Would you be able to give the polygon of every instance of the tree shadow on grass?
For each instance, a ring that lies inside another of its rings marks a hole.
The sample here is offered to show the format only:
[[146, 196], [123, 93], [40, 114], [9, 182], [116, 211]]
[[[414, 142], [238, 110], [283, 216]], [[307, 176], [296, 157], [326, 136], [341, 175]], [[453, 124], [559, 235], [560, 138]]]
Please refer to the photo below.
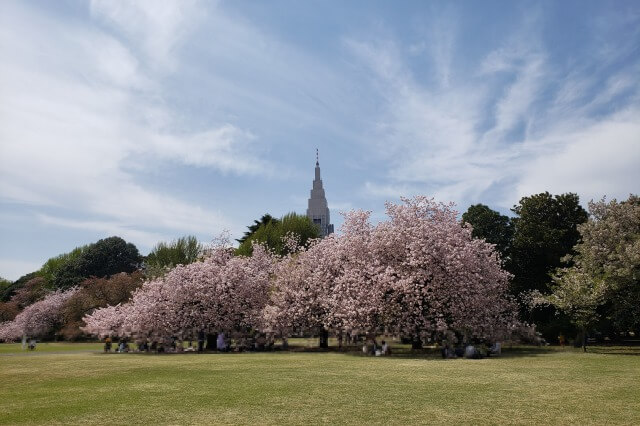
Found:
[[[415, 359], [444, 360], [441, 355], [440, 348], [431, 347], [427, 347], [417, 350], [412, 349], [409, 347], [392, 347], [392, 354], [385, 358]], [[530, 357], [553, 354], [555, 350], [546, 347], [528, 346], [518, 346], [508, 347], [502, 349], [501, 355], [493, 355], [488, 358], [505, 358]], [[307, 353], [337, 353], [350, 356], [371, 357], [373, 355], [363, 353], [360, 347], [351, 346], [341, 349], [334, 347], [326, 349], [303, 347], [290, 347], [288, 352]]]
[[599, 346], [591, 347], [587, 346], [587, 353], [614, 355], [640, 356], [640, 346]]

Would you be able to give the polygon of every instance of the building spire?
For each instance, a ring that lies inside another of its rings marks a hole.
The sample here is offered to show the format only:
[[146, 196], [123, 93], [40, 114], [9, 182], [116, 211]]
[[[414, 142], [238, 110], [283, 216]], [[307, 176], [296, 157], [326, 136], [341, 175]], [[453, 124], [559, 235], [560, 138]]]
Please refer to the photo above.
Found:
[[334, 232], [334, 226], [330, 222], [330, 213], [323, 186], [320, 174], [319, 159], [319, 152], [316, 147], [316, 154], [315, 177], [312, 186], [308, 203], [307, 215], [318, 228], [321, 237], [324, 237]]

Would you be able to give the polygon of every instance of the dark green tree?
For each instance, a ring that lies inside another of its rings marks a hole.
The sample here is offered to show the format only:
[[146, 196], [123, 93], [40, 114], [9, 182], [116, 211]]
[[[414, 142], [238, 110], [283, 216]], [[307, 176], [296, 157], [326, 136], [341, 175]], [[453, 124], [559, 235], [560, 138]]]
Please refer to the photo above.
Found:
[[254, 234], [261, 226], [265, 226], [270, 223], [278, 224], [279, 220], [273, 217], [269, 213], [265, 213], [259, 220], [254, 220], [253, 224], [247, 227], [249, 229], [244, 234], [242, 238], [235, 240], [239, 243], [242, 244]]
[[88, 249], [89, 245], [84, 245], [86, 246], [77, 247], [69, 253], [65, 253], [51, 258], [47, 260], [38, 272], [38, 275], [44, 278], [49, 284], [53, 286], [57, 277], [66, 265], [73, 262], [77, 259]]
[[305, 215], [299, 215], [295, 213], [290, 213], [278, 220], [271, 220], [266, 223], [261, 225], [252, 233], [250, 237], [243, 242], [236, 251], [236, 255], [242, 255], [249, 256], [252, 252], [252, 244], [254, 241], [264, 243], [273, 250], [276, 254], [283, 255], [289, 252], [285, 246], [283, 239], [289, 233], [297, 235], [302, 245], [306, 244], [310, 238], [319, 238], [319, 231], [317, 226]]
[[513, 235], [513, 227], [509, 217], [491, 209], [487, 206], [483, 204], [477, 204], [469, 207], [467, 211], [462, 216], [463, 222], [470, 224], [473, 228], [472, 234], [474, 238], [480, 238], [484, 239], [488, 242], [496, 245], [496, 248], [500, 253], [503, 260], [508, 259]]
[[6, 303], [0, 302], [0, 322], [12, 319], [21, 310], [33, 303], [43, 298], [51, 291], [48, 283], [35, 272], [25, 275], [5, 289], [8, 298]]
[[512, 260], [510, 269], [515, 276], [513, 280], [512, 290], [515, 295], [537, 289], [543, 293], [548, 293], [552, 272], [559, 267], [568, 266], [562, 258], [573, 253], [573, 248], [581, 238], [577, 226], [587, 221], [588, 215], [586, 211], [579, 203], [579, 198], [577, 194], [569, 193], [554, 196], [547, 192], [522, 198], [512, 210], [517, 216], [512, 219], [514, 230], [512, 248]]
[[136, 246], [123, 240], [122, 238], [114, 236], [100, 240], [90, 245], [76, 258], [62, 266], [54, 280], [54, 286], [57, 288], [68, 288], [78, 284], [86, 278], [93, 277], [101, 278], [110, 276], [117, 273], [123, 272], [130, 273], [138, 269], [141, 262], [141, 257]]
[[574, 253], [573, 248], [581, 238], [577, 226], [587, 221], [588, 214], [580, 204], [578, 195], [573, 193], [554, 195], [547, 192], [522, 198], [512, 210], [517, 216], [512, 219], [514, 230], [510, 259], [507, 266], [509, 270], [514, 276], [511, 287], [511, 292], [521, 300], [521, 316], [523, 320], [534, 323], [547, 339], [554, 339], [560, 331], [569, 332], [573, 330], [568, 317], [558, 314], [553, 307], [539, 307], [531, 310], [527, 295], [533, 291], [548, 295], [551, 291], [552, 275], [556, 268], [570, 266], [566, 256]]

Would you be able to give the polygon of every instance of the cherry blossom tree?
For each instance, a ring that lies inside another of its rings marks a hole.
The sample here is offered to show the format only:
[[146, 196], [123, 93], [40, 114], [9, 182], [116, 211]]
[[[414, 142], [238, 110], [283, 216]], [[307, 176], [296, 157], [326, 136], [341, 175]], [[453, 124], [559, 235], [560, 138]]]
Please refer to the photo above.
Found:
[[426, 337], [452, 329], [468, 336], [495, 338], [506, 335], [517, 322], [514, 302], [507, 293], [509, 274], [502, 269], [500, 259], [493, 245], [472, 238], [470, 228], [461, 225], [452, 206], [437, 203], [425, 197], [404, 200], [402, 204], [386, 204], [390, 220], [374, 226], [369, 223], [369, 212], [356, 211], [346, 214], [341, 236], [330, 236], [286, 258], [277, 269], [271, 305], [265, 310], [266, 320], [287, 330], [325, 328], [340, 332], [369, 334], [384, 331], [411, 337], [417, 342]]
[[389, 312], [387, 325], [398, 333], [412, 337], [416, 340], [452, 329], [471, 337], [495, 337], [504, 333], [516, 322], [514, 301], [507, 295], [507, 286], [510, 275], [502, 269], [500, 258], [492, 245], [471, 237], [471, 229], [460, 224], [453, 206], [435, 202], [425, 197], [416, 197], [412, 199], [404, 199], [402, 204], [387, 203], [387, 213], [391, 220], [377, 226], [375, 232], [374, 255], [386, 268], [378, 278], [385, 291], [385, 299]]
[[[340, 246], [340, 241], [337, 237], [331, 235], [322, 241], [318, 240], [313, 241], [308, 248], [298, 246], [276, 264], [273, 287], [269, 304], [263, 312], [263, 326], [266, 330], [286, 335], [296, 333], [308, 333], [324, 335], [329, 326], [328, 309], [325, 296], [331, 292], [334, 280], [338, 275], [339, 271], [332, 260]], [[325, 347], [326, 338], [320, 345]]]
[[334, 272], [333, 285], [331, 291], [325, 293], [325, 302], [328, 312], [328, 322], [331, 328], [343, 331], [348, 334], [374, 334], [384, 329], [386, 308], [383, 302], [386, 289], [383, 282], [380, 278], [385, 270], [386, 266], [378, 256], [375, 235], [377, 229], [370, 224], [370, 212], [362, 211], [353, 211], [345, 214], [345, 220], [341, 229], [342, 235], [335, 247], [330, 249], [325, 263], [329, 263]]
[[123, 305], [119, 304], [117, 305], [104, 307], [96, 310], [91, 314], [84, 317], [83, 320], [86, 325], [82, 328], [85, 333], [103, 338], [112, 335], [123, 335], [127, 334], [122, 330], [124, 320], [126, 315], [124, 311], [132, 305], [128, 304]]
[[30, 305], [17, 315], [13, 321], [3, 323], [0, 327], [0, 340], [11, 341], [18, 339], [24, 335], [31, 337], [40, 337], [52, 332], [61, 324], [62, 320], [61, 308], [65, 302], [76, 293], [77, 288], [72, 288], [66, 291], [58, 291], [48, 294], [45, 298]]
[[263, 246], [255, 245], [251, 257], [233, 256], [228, 247], [220, 247], [211, 251], [205, 261], [175, 268], [164, 277], [146, 283], [134, 293], [130, 303], [96, 311], [85, 318], [87, 332], [101, 336], [109, 331], [116, 334], [153, 339], [193, 337], [198, 330], [209, 332], [259, 329], [286, 335], [300, 333], [321, 335], [321, 346], [326, 346], [328, 333], [374, 335], [384, 331], [413, 338], [417, 342], [435, 334], [455, 331], [470, 337], [496, 338], [505, 335], [516, 322], [514, 301], [506, 293], [509, 274], [501, 268], [501, 261], [493, 245], [472, 238], [470, 227], [461, 225], [453, 208], [424, 197], [403, 200], [402, 204], [386, 204], [389, 220], [372, 226], [369, 212], [357, 211], [346, 213], [341, 235], [331, 235], [302, 247], [291, 235], [284, 240], [288, 255], [278, 257]]
[[274, 255], [262, 246], [255, 245], [252, 257], [232, 256], [232, 252], [226, 248], [212, 250], [204, 261], [176, 267], [163, 278], [147, 282], [134, 293], [130, 302], [121, 306], [97, 310], [84, 318], [86, 332], [102, 336], [111, 333], [118, 335], [156, 340], [175, 338], [180, 339], [193, 338], [199, 330], [209, 332], [242, 330], [260, 327], [263, 309], [267, 303], [269, 295], [269, 281], [274, 263]]

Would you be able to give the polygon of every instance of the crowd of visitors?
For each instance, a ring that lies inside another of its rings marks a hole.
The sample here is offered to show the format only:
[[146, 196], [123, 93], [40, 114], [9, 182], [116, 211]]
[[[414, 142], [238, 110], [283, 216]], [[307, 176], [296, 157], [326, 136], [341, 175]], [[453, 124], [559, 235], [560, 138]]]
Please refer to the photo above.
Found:
[[377, 341], [375, 337], [372, 338], [367, 340], [366, 339], [361, 351], [365, 354], [376, 356], [386, 356], [391, 354], [391, 348], [385, 340], [382, 340], [380, 344]]
[[455, 342], [450, 340], [444, 339], [441, 346], [441, 354], [443, 359], [459, 358], [476, 359], [480, 359], [494, 355], [495, 356], [500, 356], [502, 347], [500, 342], [495, 342], [489, 345], [483, 340], [465, 342], [459, 345]]
[[[199, 331], [197, 335], [196, 347], [191, 340], [184, 342], [174, 338], [167, 340], [152, 340], [148, 339], [135, 341], [136, 345], [136, 352], [177, 353], [188, 352], [203, 352], [207, 349], [222, 352], [234, 352], [284, 350], [288, 349], [287, 339], [283, 337], [281, 345], [276, 346], [274, 336], [266, 333], [244, 334], [237, 334], [229, 338], [222, 332], [215, 335], [215, 345], [210, 345], [207, 336], [210, 340], [213, 335], [208, 335], [203, 331]], [[501, 355], [501, 342], [494, 342], [490, 344], [483, 340], [460, 341], [454, 336], [450, 336], [441, 340], [440, 351], [443, 359], [461, 358], [474, 359], [479, 359], [491, 356]], [[374, 356], [389, 356], [392, 352], [391, 347], [385, 339], [378, 342], [377, 337], [366, 337], [362, 347], [363, 354]], [[133, 351], [126, 339], [120, 338], [117, 343], [116, 352], [123, 353]], [[112, 352], [112, 341], [110, 337], [106, 337], [104, 341], [104, 352]]]
[[[258, 333], [248, 336], [239, 334], [230, 340], [224, 333], [218, 333], [215, 339], [215, 346], [210, 345], [205, 332], [200, 330], [197, 334], [196, 347], [192, 340], [188, 340], [185, 347], [184, 342], [176, 338], [155, 340], [151, 339], [139, 339], [135, 341], [136, 345], [136, 352], [176, 353], [187, 352], [202, 352], [213, 349], [219, 352], [225, 352], [264, 351], [275, 349], [275, 341], [272, 335], [262, 333]], [[127, 340], [123, 338], [118, 341], [115, 352], [123, 353], [132, 351]], [[104, 352], [111, 352], [112, 348], [112, 338], [107, 336], [104, 340]], [[287, 342], [284, 338], [280, 349], [287, 349]]]

